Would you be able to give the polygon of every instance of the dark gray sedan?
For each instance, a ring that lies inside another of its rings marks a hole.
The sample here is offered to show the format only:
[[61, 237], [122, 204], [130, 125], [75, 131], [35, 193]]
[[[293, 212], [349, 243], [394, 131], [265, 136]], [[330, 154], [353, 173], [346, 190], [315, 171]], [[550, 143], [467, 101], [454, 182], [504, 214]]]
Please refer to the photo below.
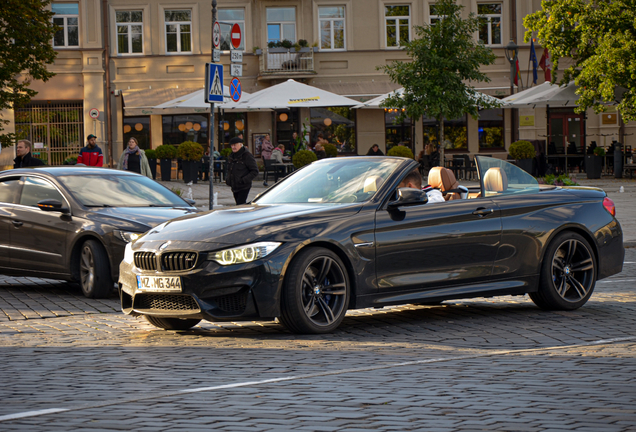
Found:
[[108, 296], [113, 290], [126, 244], [156, 225], [173, 218], [198, 211], [194, 206], [160, 184], [144, 176], [129, 172], [100, 168], [78, 167], [42, 167], [11, 170], [0, 172], [0, 274], [52, 278], [79, 282], [85, 296], [93, 298]]

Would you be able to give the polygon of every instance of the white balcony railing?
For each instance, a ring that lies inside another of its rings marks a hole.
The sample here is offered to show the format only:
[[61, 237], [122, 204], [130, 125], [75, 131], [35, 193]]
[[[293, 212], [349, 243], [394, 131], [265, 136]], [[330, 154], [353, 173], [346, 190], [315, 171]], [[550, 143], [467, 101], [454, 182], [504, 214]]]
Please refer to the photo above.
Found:
[[314, 68], [314, 53], [312, 48], [299, 52], [285, 50], [284, 52], [278, 48], [267, 48], [260, 57], [260, 69], [261, 73], [281, 73], [308, 72], [315, 73]]

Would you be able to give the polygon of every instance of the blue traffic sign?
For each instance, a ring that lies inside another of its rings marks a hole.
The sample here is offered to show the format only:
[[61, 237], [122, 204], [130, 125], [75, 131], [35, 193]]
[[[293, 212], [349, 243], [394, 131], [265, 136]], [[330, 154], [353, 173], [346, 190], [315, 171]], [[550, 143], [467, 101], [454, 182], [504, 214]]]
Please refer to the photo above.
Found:
[[206, 103], [223, 102], [223, 64], [206, 63], [206, 88], [205, 101]]
[[242, 93], [240, 80], [238, 78], [234, 77], [231, 82], [230, 85], [230, 95], [232, 99], [234, 102], [238, 102], [240, 100]]

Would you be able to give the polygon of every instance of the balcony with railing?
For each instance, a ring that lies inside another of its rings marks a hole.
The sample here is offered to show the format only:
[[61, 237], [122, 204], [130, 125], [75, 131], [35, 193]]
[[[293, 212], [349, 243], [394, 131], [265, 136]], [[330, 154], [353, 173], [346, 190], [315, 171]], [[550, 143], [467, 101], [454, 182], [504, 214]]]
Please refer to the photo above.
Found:
[[261, 51], [259, 58], [260, 79], [274, 79], [284, 77], [292, 78], [293, 77], [308, 77], [316, 74], [314, 67], [314, 49], [310, 47], [308, 48], [301, 48], [298, 52], [294, 49], [276, 48], [267, 48]]

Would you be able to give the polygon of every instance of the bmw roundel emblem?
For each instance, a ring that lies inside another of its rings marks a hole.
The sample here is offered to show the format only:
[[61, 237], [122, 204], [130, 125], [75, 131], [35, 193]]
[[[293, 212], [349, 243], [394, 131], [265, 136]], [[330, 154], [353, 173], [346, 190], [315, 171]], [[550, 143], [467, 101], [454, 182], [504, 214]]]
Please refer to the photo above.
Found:
[[159, 248], [159, 250], [163, 250], [171, 243], [169, 242], [165, 242], [167, 243], [163, 243]]

